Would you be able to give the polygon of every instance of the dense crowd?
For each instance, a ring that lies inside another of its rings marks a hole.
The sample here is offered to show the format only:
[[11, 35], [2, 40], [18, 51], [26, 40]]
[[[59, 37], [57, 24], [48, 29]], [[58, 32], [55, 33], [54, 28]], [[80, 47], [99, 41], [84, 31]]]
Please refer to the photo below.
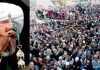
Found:
[[[43, 11], [41, 11], [37, 10], [36, 12], [38, 18], [41, 19], [49, 18], [50, 19], [56, 19], [57, 20], [56, 21], [51, 20], [51, 21], [45, 24], [45, 23], [38, 25], [41, 26], [37, 29], [39, 30], [35, 30], [34, 33], [30, 32], [30, 69], [33, 70], [100, 70], [100, 10], [100, 6], [76, 6], [78, 7], [67, 9], [65, 11], [65, 8], [57, 10], [49, 10], [44, 16]], [[64, 11], [68, 13], [65, 15]], [[60, 21], [62, 20], [69, 20], [67, 21]], [[42, 12], [42, 16], [41, 14], [40, 12]], [[37, 14], [38, 11], [39, 14]], [[70, 19], [67, 18], [71, 17], [70, 18]], [[61, 20], [57, 21], [59, 19]]]

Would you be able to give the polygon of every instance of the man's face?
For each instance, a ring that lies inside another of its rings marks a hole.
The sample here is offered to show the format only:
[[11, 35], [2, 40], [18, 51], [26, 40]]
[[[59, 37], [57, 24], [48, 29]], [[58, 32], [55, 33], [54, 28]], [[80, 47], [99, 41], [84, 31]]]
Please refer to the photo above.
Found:
[[0, 54], [2, 52], [9, 51], [9, 49], [15, 46], [16, 42], [16, 33], [13, 29], [12, 31], [12, 24], [11, 23], [1, 22], [0, 23]]
[[34, 63], [32, 62], [30, 62], [30, 68], [33, 68], [34, 67]]

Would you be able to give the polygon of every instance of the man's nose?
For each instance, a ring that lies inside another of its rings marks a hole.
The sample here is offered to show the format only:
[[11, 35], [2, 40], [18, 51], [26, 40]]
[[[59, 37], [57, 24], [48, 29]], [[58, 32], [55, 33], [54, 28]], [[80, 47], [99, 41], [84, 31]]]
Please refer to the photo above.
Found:
[[12, 27], [6, 27], [5, 30], [10, 38], [11, 36], [15, 37], [16, 33], [13, 29], [12, 31]]
[[8, 32], [8, 36], [12, 38], [15, 38], [16, 36], [16, 32], [13, 30], [9, 30]]

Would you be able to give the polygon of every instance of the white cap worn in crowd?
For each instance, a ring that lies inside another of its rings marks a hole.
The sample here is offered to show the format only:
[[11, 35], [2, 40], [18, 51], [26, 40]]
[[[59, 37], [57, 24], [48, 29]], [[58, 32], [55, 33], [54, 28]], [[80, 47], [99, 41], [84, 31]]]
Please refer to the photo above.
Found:
[[62, 60], [62, 56], [61, 57], [60, 55], [59, 60]]
[[6, 21], [10, 18], [8, 18], [8, 14], [10, 14], [11, 15], [12, 23], [14, 23], [19, 31], [21, 33], [23, 26], [24, 15], [22, 9], [18, 6], [13, 4], [1, 2], [0, 5], [0, 21]]
[[79, 59], [79, 57], [77, 57], [76, 56], [75, 61], [78, 61]]
[[67, 67], [70, 63], [68, 62], [66, 62]]
[[[9, 21], [9, 15], [8, 17], [9, 13], [11, 17], [10, 16], [11, 20], [11, 22], [13, 25], [14, 23], [16, 27], [20, 34], [23, 28], [24, 22], [24, 17], [23, 10], [18, 6], [14, 4], [1, 2], [0, 5], [0, 22]], [[2, 55], [2, 56], [6, 57], [4, 56], [8, 56], [14, 53], [15, 51], [15, 47], [11, 48], [11, 51], [4, 52]]]

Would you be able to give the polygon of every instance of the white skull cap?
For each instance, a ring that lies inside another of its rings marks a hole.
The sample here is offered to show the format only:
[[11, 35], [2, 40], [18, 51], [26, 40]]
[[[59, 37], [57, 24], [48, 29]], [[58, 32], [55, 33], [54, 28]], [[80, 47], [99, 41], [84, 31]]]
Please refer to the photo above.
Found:
[[75, 61], [78, 61], [79, 59], [79, 57], [77, 57], [76, 56]]
[[50, 56], [47, 56], [46, 59], [50, 59]]
[[62, 59], [62, 56], [60, 56], [59, 59]]
[[69, 65], [69, 62], [66, 62], [66, 65]]

